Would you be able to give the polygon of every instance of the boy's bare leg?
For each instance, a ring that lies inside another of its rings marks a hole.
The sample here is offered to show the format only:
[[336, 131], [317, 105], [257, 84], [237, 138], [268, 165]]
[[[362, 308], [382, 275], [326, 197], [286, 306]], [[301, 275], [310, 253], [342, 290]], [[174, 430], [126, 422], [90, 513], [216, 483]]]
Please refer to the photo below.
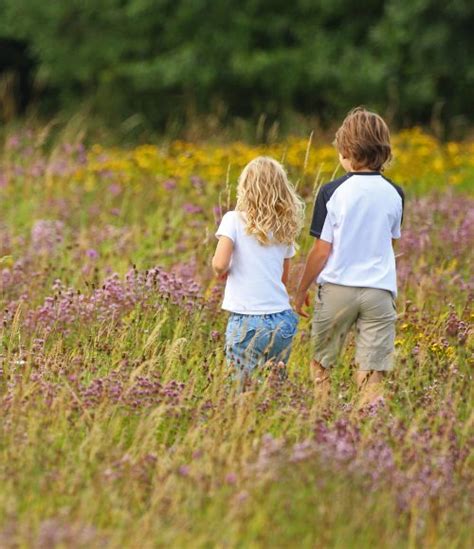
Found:
[[323, 367], [318, 361], [312, 360], [310, 365], [311, 373], [314, 384], [314, 393], [316, 401], [316, 404], [325, 404], [328, 400], [330, 392], [330, 379], [329, 370]]
[[371, 370], [373, 371], [360, 371], [356, 372], [356, 381], [359, 392], [359, 397], [357, 405], [358, 408], [362, 408], [365, 406], [372, 404], [379, 399], [384, 397], [383, 383], [384, 376], [384, 372]]

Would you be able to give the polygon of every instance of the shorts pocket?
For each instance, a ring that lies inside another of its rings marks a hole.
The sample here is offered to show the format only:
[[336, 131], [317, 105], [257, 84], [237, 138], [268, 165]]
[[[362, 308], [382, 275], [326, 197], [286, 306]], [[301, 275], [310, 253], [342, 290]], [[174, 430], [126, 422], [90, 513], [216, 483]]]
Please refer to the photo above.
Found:
[[226, 330], [226, 341], [228, 345], [242, 344], [242, 343], [251, 341], [255, 335], [256, 331], [250, 318], [240, 317], [230, 317]]
[[326, 284], [317, 284], [315, 296], [316, 303], [320, 306], [323, 302], [324, 296], [326, 292], [327, 286], [326, 288]]
[[285, 318], [278, 328], [279, 333], [282, 338], [289, 338], [293, 337], [296, 333], [299, 320], [299, 318], [294, 311], [289, 311], [285, 316]]
[[236, 341], [236, 342], [244, 347], [245, 347], [249, 345], [256, 340], [256, 331], [253, 327], [249, 329], [245, 329], [240, 332]]

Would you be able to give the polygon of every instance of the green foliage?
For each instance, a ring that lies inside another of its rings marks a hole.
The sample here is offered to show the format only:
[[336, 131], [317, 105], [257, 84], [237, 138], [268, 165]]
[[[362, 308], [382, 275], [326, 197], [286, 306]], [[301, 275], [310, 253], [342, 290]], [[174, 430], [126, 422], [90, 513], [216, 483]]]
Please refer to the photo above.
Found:
[[470, 39], [474, 12], [474, 4], [465, 0], [389, 0], [385, 2], [370, 0], [361, 5], [350, 0], [295, 0], [289, 3], [278, 0], [180, 0], [71, 0], [67, 2], [34, 0], [0, 0], [0, 35], [26, 40], [38, 61], [38, 80], [57, 93], [56, 108], [75, 106], [87, 99], [101, 115], [114, 119], [122, 119], [137, 113], [153, 126], [172, 120], [188, 120], [197, 114], [215, 111], [224, 120], [229, 116], [252, 116], [264, 113], [271, 118], [280, 118], [291, 111], [315, 115], [326, 121], [339, 117], [354, 105], [364, 103], [385, 112], [404, 124], [440, 118], [456, 127], [465, 125], [474, 114], [474, 108], [468, 91], [474, 83], [474, 42]]

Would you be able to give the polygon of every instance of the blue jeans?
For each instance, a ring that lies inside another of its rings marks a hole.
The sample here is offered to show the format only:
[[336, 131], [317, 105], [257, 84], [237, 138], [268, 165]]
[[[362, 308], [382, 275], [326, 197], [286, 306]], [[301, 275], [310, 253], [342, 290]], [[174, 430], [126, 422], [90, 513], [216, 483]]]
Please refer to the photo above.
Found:
[[269, 361], [286, 363], [290, 355], [293, 338], [296, 333], [298, 322], [298, 315], [289, 309], [278, 313], [259, 315], [248, 315], [232, 313], [229, 318], [226, 331], [226, 357], [228, 364], [234, 366], [240, 376], [251, 374], [253, 370]]

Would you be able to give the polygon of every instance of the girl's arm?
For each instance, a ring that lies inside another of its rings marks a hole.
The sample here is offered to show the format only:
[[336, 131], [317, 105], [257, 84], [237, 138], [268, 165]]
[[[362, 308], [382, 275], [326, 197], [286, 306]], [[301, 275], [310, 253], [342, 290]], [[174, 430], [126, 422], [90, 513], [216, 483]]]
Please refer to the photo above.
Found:
[[224, 236], [220, 236], [219, 239], [214, 256], [212, 260], [212, 265], [215, 275], [219, 277], [223, 276], [227, 272], [229, 268], [233, 250], [234, 245], [232, 239]]
[[290, 258], [286, 258], [284, 259], [283, 268], [282, 281], [286, 288], [288, 285], [289, 274], [290, 268], [290, 263], [291, 259]]

